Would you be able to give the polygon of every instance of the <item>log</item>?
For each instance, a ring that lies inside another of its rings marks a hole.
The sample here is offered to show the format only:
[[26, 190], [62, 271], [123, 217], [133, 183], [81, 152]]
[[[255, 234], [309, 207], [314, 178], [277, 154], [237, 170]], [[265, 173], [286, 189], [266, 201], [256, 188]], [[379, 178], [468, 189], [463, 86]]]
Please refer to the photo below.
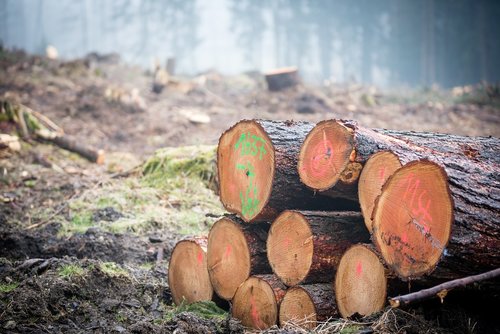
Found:
[[286, 68], [281, 68], [265, 73], [265, 77], [268, 87], [269, 91], [281, 91], [288, 88], [298, 85], [300, 83], [300, 79], [298, 73], [297, 67], [288, 67]]
[[249, 278], [238, 288], [232, 302], [232, 316], [240, 320], [243, 326], [251, 328], [263, 330], [276, 325], [278, 320], [278, 308], [286, 292], [286, 288], [277, 276], [271, 275], [257, 275]]
[[379, 311], [384, 307], [386, 295], [387, 284], [387, 280], [384, 266], [371, 245], [358, 244], [347, 250], [341, 259], [335, 277], [334, 286], [337, 306], [342, 317], [347, 318], [357, 313], [362, 316], [367, 316]]
[[[444, 254], [441, 260], [433, 254], [434, 262], [424, 258], [425, 250], [419, 244], [411, 245], [415, 249], [411, 252], [418, 255], [417, 259], [409, 257], [404, 260], [407, 264], [394, 263], [394, 259], [388, 258], [381, 252], [388, 265], [403, 279], [419, 278], [424, 285], [433, 284], [490, 270], [500, 266], [500, 254], [494, 250], [500, 248], [500, 221], [499, 217], [500, 207], [500, 186], [498, 156], [494, 153], [500, 151], [500, 140], [496, 138], [473, 137], [469, 139], [451, 135], [449, 141], [446, 134], [436, 134], [435, 140], [429, 135], [421, 136], [411, 133], [407, 137], [384, 134], [382, 129], [377, 131], [361, 127], [351, 121], [335, 121], [340, 126], [335, 126], [339, 133], [337, 137], [342, 138], [342, 133], [352, 140], [352, 151], [347, 162], [363, 164], [374, 154], [381, 151], [392, 151], [404, 165], [410, 161], [426, 159], [436, 162], [448, 175], [448, 183], [453, 200], [454, 222], [450, 240], [441, 242], [444, 249], [438, 250], [438, 255]], [[397, 218], [398, 224], [406, 225], [410, 219], [408, 215]], [[433, 228], [431, 227], [429, 239], [422, 237], [420, 241], [429, 245], [433, 235]], [[407, 248], [404, 244], [396, 240], [390, 244], [392, 248], [402, 247]], [[425, 283], [422, 276], [431, 272], [432, 276]], [[447, 225], [446, 221], [436, 222], [436, 226]], [[418, 196], [426, 190], [420, 186]], [[386, 235], [385, 241], [389, 243], [389, 239]], [[439, 261], [439, 268], [434, 269]], [[373, 213], [374, 221], [375, 226], [375, 213]]]
[[212, 300], [214, 296], [208, 273], [206, 252], [207, 248], [207, 237], [198, 237], [183, 240], [177, 243], [173, 250], [169, 264], [168, 277], [168, 282], [175, 305], [179, 305], [182, 303], [191, 303], [199, 301], [208, 301]]
[[104, 150], [96, 150], [92, 148], [79, 144], [76, 140], [71, 138], [66, 135], [48, 136], [42, 136], [38, 133], [39, 137], [56, 145], [66, 150], [76, 153], [90, 161], [99, 164], [104, 164], [105, 156]]
[[360, 207], [364, 218], [365, 225], [371, 234], [372, 231], [372, 216], [376, 198], [380, 195], [382, 187], [390, 176], [398, 169], [402, 166], [397, 155], [389, 151], [382, 151], [374, 154], [370, 157], [364, 166], [359, 179], [358, 190]]
[[267, 249], [268, 259], [273, 271], [286, 285], [291, 286], [310, 283], [329, 282], [333, 280], [336, 268], [345, 250], [356, 243], [369, 241], [369, 234], [364, 225], [362, 215], [356, 212], [314, 212], [285, 210], [271, 225], [267, 242]]
[[229, 212], [237, 214], [247, 222], [262, 220], [272, 221], [284, 209], [311, 209], [316, 210], [330, 208], [330, 210], [336, 208], [353, 209], [358, 208], [357, 204], [346, 207], [344, 202], [332, 203], [330, 199], [317, 196], [300, 182], [297, 172], [297, 159], [300, 144], [312, 127], [310, 123], [302, 122], [284, 121], [242, 120], [221, 135], [217, 152], [218, 175], [220, 183], [220, 198], [224, 206]]
[[266, 251], [266, 240], [270, 224], [266, 223], [246, 224], [235, 216], [222, 218], [213, 225], [209, 233], [208, 240], [208, 252], [207, 250], [209, 276], [215, 291], [222, 298], [226, 300], [231, 300], [235, 294], [236, 290], [246, 279], [252, 275], [261, 274], [270, 274], [272, 271], [267, 260]]
[[422, 290], [412, 293], [391, 298], [389, 300], [391, 307], [396, 308], [402, 306], [406, 306], [410, 304], [420, 302], [429, 299], [437, 297], [441, 298], [441, 303], [443, 303], [446, 296], [450, 290], [468, 285], [474, 283], [492, 279], [500, 276], [500, 268], [498, 268], [488, 272], [480, 274], [457, 279], [455, 280], [449, 281], [431, 288]]
[[317, 323], [326, 321], [330, 318], [339, 316], [335, 301], [335, 296], [331, 283], [325, 284], [299, 285], [288, 289], [280, 305], [279, 316], [280, 327], [284, 327], [287, 323], [291, 322], [296, 325], [305, 329], [314, 329], [319, 324]]

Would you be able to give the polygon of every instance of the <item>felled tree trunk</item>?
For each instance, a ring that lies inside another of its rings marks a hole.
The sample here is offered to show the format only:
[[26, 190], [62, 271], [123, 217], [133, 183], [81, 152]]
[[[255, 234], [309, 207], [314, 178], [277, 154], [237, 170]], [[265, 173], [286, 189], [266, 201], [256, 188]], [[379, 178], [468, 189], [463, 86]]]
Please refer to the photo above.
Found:
[[169, 264], [168, 277], [168, 281], [173, 299], [176, 305], [183, 303], [191, 303], [199, 301], [207, 301], [212, 300], [214, 296], [208, 273], [206, 252], [207, 248], [207, 237], [200, 237], [198, 238], [191, 238], [183, 240], [177, 243], [173, 250]]
[[[300, 182], [297, 172], [297, 160], [300, 144], [312, 127], [311, 123], [289, 121], [283, 122], [278, 121], [242, 120], [221, 135], [218, 147], [217, 160], [221, 202], [229, 212], [236, 213], [246, 221], [272, 220], [282, 211], [286, 209], [325, 209], [345, 208], [346, 203], [341, 201], [333, 202], [327, 198], [317, 196]], [[345, 209], [352, 209], [358, 206], [352, 204]]]
[[387, 279], [385, 270], [383, 265], [377, 254], [373, 249], [371, 245], [358, 244], [347, 250], [340, 261], [336, 275], [334, 284], [337, 306], [342, 317], [348, 317], [356, 313], [366, 316], [381, 310], [385, 303], [387, 284]]
[[345, 250], [356, 243], [369, 241], [369, 235], [363, 223], [363, 219], [360, 213], [354, 212], [321, 212], [295, 211], [287, 210], [282, 213], [273, 223], [270, 229], [267, 244], [268, 259], [274, 272], [286, 285], [291, 286], [310, 283], [329, 282], [333, 280], [336, 268]]
[[289, 67], [287, 68], [282, 68], [266, 73], [265, 76], [269, 91], [280, 91], [297, 85], [300, 83], [300, 79], [298, 73], [297, 67]]
[[244, 282], [250, 275], [263, 274], [270, 274], [272, 271], [267, 260], [266, 251], [266, 240], [270, 224], [266, 223], [248, 224], [234, 216], [222, 218], [213, 225], [210, 231], [208, 239], [208, 249], [207, 253], [208, 261], [208, 272], [214, 289], [220, 297], [226, 300], [231, 300], [240, 284]]
[[238, 288], [232, 302], [232, 316], [240, 320], [243, 326], [263, 330], [277, 324], [278, 318], [278, 308], [286, 292], [286, 288], [276, 275], [257, 275], [249, 278]]
[[325, 321], [332, 317], [338, 317], [339, 313], [336, 304], [334, 291], [331, 283], [323, 284], [299, 285], [291, 288], [287, 291], [280, 305], [279, 318], [280, 327], [285, 326], [289, 321], [306, 329], [313, 329], [321, 322]]
[[[352, 161], [361, 163], [367, 160], [372, 154], [382, 151], [392, 151], [404, 165], [410, 161], [429, 160], [437, 164], [423, 162], [414, 164], [403, 171], [399, 168], [385, 185], [373, 215], [374, 239], [379, 248], [387, 246], [397, 258], [390, 256], [381, 249], [381, 253], [391, 268], [402, 278], [416, 278], [432, 272], [431, 278], [442, 281], [470, 275], [500, 267], [500, 254], [496, 251], [500, 246], [500, 220], [498, 219], [500, 210], [500, 181], [498, 177], [499, 163], [493, 152], [500, 152], [500, 139], [478, 138], [478, 142], [485, 143], [474, 145], [473, 141], [466, 147], [452, 143], [456, 135], [447, 140], [446, 135], [438, 134], [434, 143], [429, 135], [420, 143], [415, 134], [407, 138], [390, 136], [368, 129], [360, 127], [351, 122], [340, 122], [353, 134], [354, 142]], [[386, 203], [388, 207], [398, 207], [402, 210], [400, 215], [390, 220], [382, 220], [388, 211], [379, 203]], [[391, 203], [384, 198], [390, 194], [392, 199], [398, 198], [397, 202]], [[404, 226], [415, 230], [404, 233]], [[398, 226], [399, 235], [395, 235], [395, 226]], [[437, 148], [431, 150], [423, 145]], [[387, 224], [385, 229], [378, 224]]]

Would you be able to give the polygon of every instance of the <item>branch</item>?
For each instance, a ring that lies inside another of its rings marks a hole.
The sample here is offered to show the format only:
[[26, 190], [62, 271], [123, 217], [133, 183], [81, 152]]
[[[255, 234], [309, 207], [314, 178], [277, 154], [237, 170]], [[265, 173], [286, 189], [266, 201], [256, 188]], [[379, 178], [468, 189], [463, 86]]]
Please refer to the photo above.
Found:
[[428, 289], [420, 290], [420, 291], [392, 298], [389, 300], [391, 307], [396, 308], [402, 305], [406, 305], [420, 301], [433, 298], [434, 296], [438, 296], [442, 303], [444, 298], [451, 289], [467, 285], [472, 283], [494, 278], [500, 276], [500, 268], [498, 268], [487, 272], [472, 276], [470, 276], [450, 281], [444, 283]]

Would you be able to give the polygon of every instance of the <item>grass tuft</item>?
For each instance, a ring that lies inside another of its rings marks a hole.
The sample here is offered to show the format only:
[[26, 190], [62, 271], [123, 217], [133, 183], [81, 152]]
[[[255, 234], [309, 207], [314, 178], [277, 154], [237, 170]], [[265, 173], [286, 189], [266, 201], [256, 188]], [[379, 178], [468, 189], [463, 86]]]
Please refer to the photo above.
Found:
[[0, 293], [8, 293], [16, 289], [19, 285], [19, 283], [15, 282], [10, 282], [12, 283], [8, 283], [0, 284]]
[[85, 274], [85, 270], [81, 267], [77, 265], [73, 264], [67, 264], [69, 265], [64, 265], [58, 269], [58, 273], [60, 277], [67, 279], [70, 279], [74, 277], [80, 277], [84, 275]]
[[168, 321], [172, 320], [175, 315], [184, 312], [190, 312], [202, 318], [207, 319], [222, 320], [229, 316], [227, 312], [220, 308], [212, 301], [201, 301], [193, 303], [189, 304], [185, 303], [184, 302], [172, 309], [167, 311], [165, 314], [165, 320]]
[[129, 275], [128, 271], [124, 269], [117, 264], [113, 262], [104, 262], [99, 265], [100, 270], [107, 275], [111, 277], [129, 277]]

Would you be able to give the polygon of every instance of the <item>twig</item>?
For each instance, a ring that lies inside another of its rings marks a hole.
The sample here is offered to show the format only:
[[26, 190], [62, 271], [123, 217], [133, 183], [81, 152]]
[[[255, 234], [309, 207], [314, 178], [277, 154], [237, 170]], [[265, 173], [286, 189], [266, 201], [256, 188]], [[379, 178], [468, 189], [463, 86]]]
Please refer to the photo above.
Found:
[[440, 298], [442, 303], [444, 298], [451, 289], [467, 285], [472, 283], [494, 278], [500, 276], [500, 268], [488, 271], [488, 272], [476, 275], [466, 277], [449, 281], [431, 288], [422, 290], [412, 293], [392, 298], [389, 300], [391, 307], [396, 308], [402, 305], [407, 305], [416, 302], [432, 298], [436, 296]]

